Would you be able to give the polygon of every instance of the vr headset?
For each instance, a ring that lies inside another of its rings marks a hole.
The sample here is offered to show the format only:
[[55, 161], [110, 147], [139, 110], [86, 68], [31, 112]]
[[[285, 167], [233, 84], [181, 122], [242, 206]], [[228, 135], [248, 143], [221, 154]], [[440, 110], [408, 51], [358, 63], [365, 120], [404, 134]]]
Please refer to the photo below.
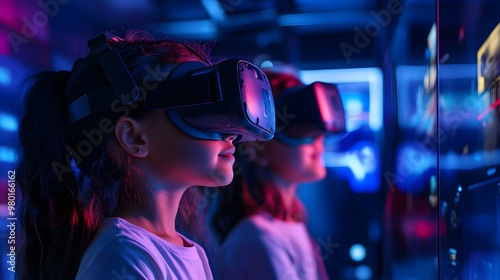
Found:
[[336, 85], [319, 82], [315, 82], [307, 86], [300, 86], [291, 88], [282, 92], [275, 102], [276, 110], [278, 114], [277, 123], [277, 130], [275, 134], [276, 139], [290, 146], [295, 146], [312, 143], [317, 136], [324, 133], [328, 135], [345, 133], [345, 113]]
[[70, 125], [83, 121], [85, 117], [98, 113], [115, 112], [118, 106], [128, 106], [133, 115], [153, 110], [165, 110], [173, 124], [180, 130], [194, 138], [212, 140], [220, 140], [224, 135], [233, 134], [238, 136], [235, 142], [256, 141], [265, 141], [273, 138], [275, 129], [275, 118], [274, 103], [271, 88], [267, 77], [259, 68], [244, 60], [232, 59], [213, 65], [198, 61], [185, 62], [178, 65], [170, 72], [166, 80], [158, 81], [143, 81], [143, 85], [137, 85], [123, 61], [117, 49], [110, 46], [107, 40], [117, 40], [116, 37], [107, 32], [96, 36], [88, 41], [91, 54], [95, 56], [112, 85], [86, 94], [69, 104], [68, 111]]

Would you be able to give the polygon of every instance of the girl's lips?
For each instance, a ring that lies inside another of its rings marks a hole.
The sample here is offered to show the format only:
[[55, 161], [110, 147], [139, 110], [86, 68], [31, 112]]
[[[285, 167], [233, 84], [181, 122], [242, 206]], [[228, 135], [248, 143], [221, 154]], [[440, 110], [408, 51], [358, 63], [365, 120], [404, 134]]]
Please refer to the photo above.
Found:
[[229, 156], [234, 158], [235, 149], [234, 145], [233, 147], [220, 153], [219, 156]]
[[219, 154], [219, 157], [223, 157], [222, 158], [235, 160], [234, 154], [235, 152], [235, 148], [234, 146], [229, 149], [224, 151]]
[[312, 158], [317, 159], [322, 157], [322, 153], [314, 153], [313, 155], [312, 153]]
[[226, 153], [228, 154], [220, 154], [219, 157], [221, 157], [231, 159], [235, 159], [234, 155], [232, 154]]

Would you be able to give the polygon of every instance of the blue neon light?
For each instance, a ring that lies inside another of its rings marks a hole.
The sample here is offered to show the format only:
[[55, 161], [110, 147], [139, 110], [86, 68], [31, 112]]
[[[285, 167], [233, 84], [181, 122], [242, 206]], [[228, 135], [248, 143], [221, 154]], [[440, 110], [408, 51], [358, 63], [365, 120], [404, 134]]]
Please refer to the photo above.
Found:
[[492, 168], [487, 170], [487, 175], [490, 176], [494, 175], [496, 172], [497, 171], [496, 168]]
[[6, 86], [9, 86], [12, 82], [12, 76], [10, 70], [7, 68], [0, 66], [0, 84], [2, 84]]
[[4, 146], [0, 146], [0, 161], [7, 162], [16, 162], [17, 160], [17, 156], [15, 150], [12, 148]]
[[366, 258], [366, 250], [364, 246], [360, 244], [355, 244], [353, 245], [352, 245], [349, 251], [349, 254], [352, 260], [359, 262]]
[[10, 131], [16, 131], [18, 126], [18, 123], [15, 117], [14, 116], [3, 113], [0, 113], [0, 129], [2, 129]]
[[325, 152], [323, 157], [325, 166], [328, 167], [337, 167], [333, 171], [341, 177], [342, 177], [349, 181], [350, 186], [354, 192], [364, 193], [375, 192], [380, 188], [380, 179], [379, 175], [380, 169], [380, 158], [377, 146], [373, 143], [368, 141], [360, 141], [353, 145], [348, 151], [342, 152]]

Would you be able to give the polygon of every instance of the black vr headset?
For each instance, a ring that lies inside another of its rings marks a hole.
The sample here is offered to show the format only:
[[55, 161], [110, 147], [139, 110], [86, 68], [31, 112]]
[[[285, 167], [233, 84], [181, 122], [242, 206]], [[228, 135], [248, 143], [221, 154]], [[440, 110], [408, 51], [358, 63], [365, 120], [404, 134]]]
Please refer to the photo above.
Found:
[[68, 109], [70, 125], [76, 123], [93, 114], [111, 112], [118, 106], [129, 106], [133, 114], [162, 109], [166, 112], [173, 124], [183, 132], [198, 139], [219, 140], [225, 135], [231, 134], [238, 135], [236, 141], [242, 142], [249, 141], [263, 141], [273, 139], [275, 127], [275, 115], [272, 91], [267, 77], [259, 68], [244, 60], [232, 59], [213, 65], [198, 61], [185, 62], [178, 65], [169, 73], [167, 79], [160, 81], [143, 81], [143, 85], [137, 85], [123, 61], [118, 51], [108, 44], [108, 40], [118, 38], [107, 32], [96, 36], [88, 41], [91, 54], [96, 57], [112, 85], [86, 94], [69, 104]]
[[[276, 139], [290, 146], [312, 143], [316, 137], [323, 133], [327, 135], [345, 133], [345, 113], [337, 87], [333, 84], [319, 82], [315, 82], [307, 86], [298, 86], [283, 91], [275, 101], [276, 110], [279, 115], [277, 119], [277, 130], [275, 134]], [[293, 129], [299, 127], [299, 129]]]

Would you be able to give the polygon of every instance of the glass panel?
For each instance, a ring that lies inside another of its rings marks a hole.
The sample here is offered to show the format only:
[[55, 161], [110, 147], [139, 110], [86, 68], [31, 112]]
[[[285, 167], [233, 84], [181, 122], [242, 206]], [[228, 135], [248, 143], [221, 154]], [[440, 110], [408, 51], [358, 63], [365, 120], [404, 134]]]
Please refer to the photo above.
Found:
[[439, 1], [438, 46], [438, 96], [437, 100], [439, 153], [438, 168], [440, 235], [440, 279], [500, 279], [500, 176], [499, 101], [500, 24], [500, 1], [480, 1]]

